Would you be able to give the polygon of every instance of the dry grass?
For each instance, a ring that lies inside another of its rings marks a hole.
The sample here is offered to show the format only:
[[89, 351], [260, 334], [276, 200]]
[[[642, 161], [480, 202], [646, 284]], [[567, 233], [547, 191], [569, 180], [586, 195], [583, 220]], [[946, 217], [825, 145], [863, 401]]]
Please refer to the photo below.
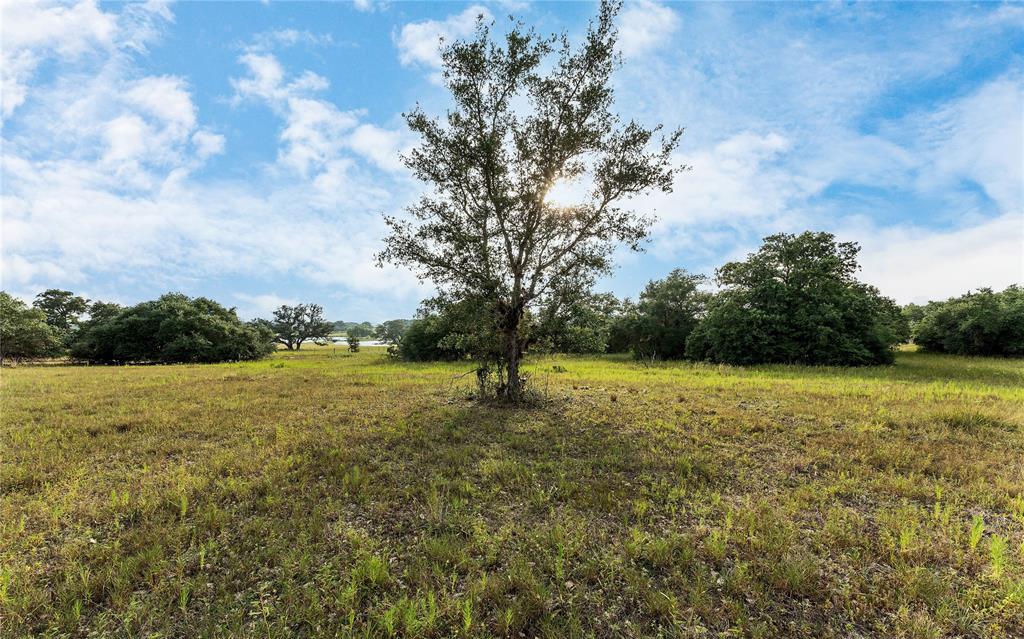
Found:
[[0, 635], [15, 636], [358, 636], [1006, 637], [1024, 635], [1024, 361], [901, 354], [895, 367], [851, 370], [785, 367], [737, 368], [674, 364], [646, 368], [619, 358], [546, 358], [532, 362], [533, 384], [551, 399], [544, 407], [521, 412], [471, 404], [450, 380], [466, 366], [395, 364], [374, 348], [355, 355], [327, 347], [245, 364], [156, 367], [24, 367], [3, 371], [0, 433]]

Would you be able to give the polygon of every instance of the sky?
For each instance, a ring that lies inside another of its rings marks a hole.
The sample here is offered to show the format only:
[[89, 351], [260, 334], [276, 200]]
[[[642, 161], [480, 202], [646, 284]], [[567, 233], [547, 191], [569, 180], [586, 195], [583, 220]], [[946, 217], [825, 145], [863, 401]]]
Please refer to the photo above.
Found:
[[[166, 4], [4, 2], [0, 9], [2, 62], [0, 178], [2, 289], [28, 300], [46, 288], [64, 288], [97, 300], [136, 303], [170, 291], [212, 297], [248, 318], [268, 315], [280, 303], [320, 303], [331, 320], [358, 321], [410, 317], [432, 289], [405, 270], [375, 265], [387, 214], [401, 214], [425, 189], [403, 167], [398, 156], [416, 144], [400, 115], [417, 104], [437, 116], [450, 104], [440, 80], [438, 41], [467, 37], [481, 13], [502, 28], [511, 13], [544, 33], [565, 31], [578, 43], [597, 3], [417, 3], [193, 2]], [[672, 193], [639, 197], [629, 205], [657, 218], [644, 253], [617, 252], [616, 269], [597, 288], [634, 298], [646, 283], [678, 267], [705, 274], [756, 249], [762, 237], [776, 232], [827, 231], [862, 245], [860, 278], [902, 303], [941, 299], [984, 286], [1000, 289], [1024, 278], [1024, 5], [991, 3], [680, 3], [626, 2], [618, 20], [623, 65], [615, 77], [616, 111], [625, 119], [686, 129], [674, 161], [694, 167], [677, 178]]]

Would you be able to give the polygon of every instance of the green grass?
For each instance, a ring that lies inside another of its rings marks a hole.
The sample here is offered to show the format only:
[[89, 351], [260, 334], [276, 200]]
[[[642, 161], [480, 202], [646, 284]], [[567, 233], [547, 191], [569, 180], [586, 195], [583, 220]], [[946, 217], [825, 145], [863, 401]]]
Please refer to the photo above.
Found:
[[542, 408], [514, 411], [469, 403], [467, 366], [388, 362], [380, 349], [324, 347], [286, 353], [255, 363], [202, 366], [98, 367], [42, 366], [3, 370], [0, 450], [0, 636], [300, 637], [305, 636], [524, 637], [1007, 637], [1024, 635], [1024, 361], [901, 354], [893, 367], [862, 369], [778, 367], [738, 368], [686, 364], [640, 365], [622, 358], [542, 357], [531, 362], [533, 385], [550, 399]]

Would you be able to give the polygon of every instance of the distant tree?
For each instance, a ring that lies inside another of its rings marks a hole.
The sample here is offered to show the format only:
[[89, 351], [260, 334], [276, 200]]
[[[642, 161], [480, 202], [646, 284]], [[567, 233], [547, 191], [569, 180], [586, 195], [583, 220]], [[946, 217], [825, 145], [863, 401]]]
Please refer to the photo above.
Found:
[[360, 348], [360, 337], [350, 335], [347, 338], [348, 347], [350, 352], [359, 352]]
[[699, 323], [711, 296], [698, 288], [707, 279], [700, 275], [691, 274], [682, 269], [675, 269], [663, 280], [651, 281], [640, 295], [638, 303], [627, 317], [625, 327], [629, 348], [637, 357], [646, 358], [679, 359], [686, 355], [686, 340]]
[[65, 290], [49, 289], [36, 296], [33, 306], [45, 313], [47, 322], [65, 345], [69, 345], [79, 327], [81, 316], [89, 310], [89, 300]]
[[274, 332], [276, 341], [281, 344], [285, 345], [288, 350], [298, 350], [305, 341], [321, 341], [329, 339], [330, 335], [334, 330], [333, 324], [324, 319], [322, 306], [314, 304], [299, 304], [295, 306], [281, 305], [273, 314], [273, 319], [267, 325]]
[[124, 307], [116, 303], [112, 303], [99, 301], [95, 301], [89, 306], [88, 313], [89, 317], [88, 322], [93, 323], [105, 321], [111, 319], [124, 310]]
[[258, 359], [273, 352], [273, 335], [269, 330], [241, 322], [235, 311], [206, 298], [194, 298], [172, 293], [128, 308], [85, 329], [72, 345], [71, 356], [77, 359], [98, 363], [153, 363], [214, 362]]
[[914, 340], [923, 350], [964, 355], [1005, 356], [1019, 357], [1024, 356], [1024, 287], [1013, 285], [999, 293], [987, 288], [942, 302], [928, 303], [920, 319], [914, 323]]
[[717, 270], [717, 281], [724, 288], [710, 303], [706, 316], [691, 334], [687, 342], [687, 356], [696, 359], [736, 364], [793, 363], [828, 365], [861, 365], [887, 363], [893, 360], [893, 346], [900, 341], [900, 310], [893, 301], [880, 295], [876, 288], [856, 281], [858, 244], [850, 242], [837, 242], [831, 234], [806, 232], [800, 235], [780, 234], [767, 237], [760, 249], [741, 262], [731, 262]]
[[[403, 159], [414, 175], [432, 188], [409, 212], [411, 220], [385, 219], [392, 230], [378, 261], [408, 266], [437, 286], [448, 300], [472, 299], [494, 318], [499, 344], [497, 395], [514, 402], [522, 399], [525, 388], [519, 365], [530, 340], [523, 321], [551, 291], [562, 288], [565, 282], [591, 281], [596, 274], [608, 272], [612, 250], [621, 243], [637, 250], [650, 225], [650, 219], [620, 207], [626, 199], [649, 190], [670, 191], [676, 170], [671, 161], [682, 131], [674, 131], [652, 145], [658, 126], [651, 130], [636, 123], [621, 124], [613, 112], [612, 74], [620, 62], [615, 52], [616, 33], [613, 22], [620, 3], [603, 1], [596, 21], [590, 25], [581, 48], [573, 51], [567, 35], [542, 38], [515, 22], [502, 42], [491, 36], [491, 27], [479, 18], [473, 39], [451, 43], [442, 53], [444, 80], [454, 104], [443, 119], [433, 119], [417, 108], [405, 116], [410, 129], [421, 136], [422, 144]], [[547, 196], [557, 182], [575, 181], [586, 176], [591, 184], [577, 205], [559, 205]]]
[[0, 364], [10, 360], [14, 361], [35, 359], [59, 354], [62, 347], [61, 342], [54, 330], [48, 323], [45, 313], [41, 310], [29, 307], [22, 301], [0, 290]]
[[374, 335], [380, 341], [388, 345], [388, 353], [396, 357], [400, 354], [400, 344], [412, 321], [404, 319], [387, 320], [376, 327]]
[[375, 327], [369, 322], [356, 323], [352, 322], [346, 325], [346, 335], [349, 336], [359, 338], [368, 338], [373, 336], [375, 332]]

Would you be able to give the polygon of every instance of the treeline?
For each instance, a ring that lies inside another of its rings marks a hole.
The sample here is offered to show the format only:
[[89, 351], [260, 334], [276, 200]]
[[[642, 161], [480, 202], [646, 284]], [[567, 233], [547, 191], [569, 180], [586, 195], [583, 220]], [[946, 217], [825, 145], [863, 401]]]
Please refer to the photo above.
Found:
[[37, 295], [31, 306], [4, 292], [0, 292], [0, 359], [17, 361], [66, 356], [73, 360], [101, 364], [144, 363], [203, 363], [257, 359], [272, 353], [279, 344], [290, 350], [298, 350], [305, 342], [326, 343], [340, 324], [348, 324], [350, 340], [377, 336], [394, 343], [410, 320], [392, 320], [375, 327], [367, 322], [357, 324], [325, 321], [321, 306], [314, 304], [284, 305], [275, 310], [271, 319], [240, 320], [235, 310], [203, 297], [192, 298], [178, 293], [169, 293], [155, 300], [127, 307], [112, 303], [90, 300], [66, 290], [50, 289]]
[[[684, 359], [734, 364], [789, 363], [820, 365], [865, 365], [890, 363], [897, 344], [913, 340], [921, 350], [966, 355], [1024, 357], [1024, 288], [1015, 284], [1000, 292], [984, 289], [941, 302], [902, 307], [856, 278], [858, 245], [837, 240], [828, 233], [773, 234], [747, 260], [726, 263], [710, 278], [679, 269], [647, 285], [635, 303], [579, 286], [549, 292], [537, 307], [526, 311], [524, 341], [531, 352], [596, 353], [630, 353], [643, 360]], [[352, 349], [357, 351], [360, 337], [374, 337], [388, 343], [391, 355], [411, 361], [472, 359], [483, 364], [499, 360], [504, 345], [493, 314], [483, 300], [436, 298], [424, 302], [415, 320], [396, 319], [379, 324], [327, 321], [319, 304], [281, 305], [270, 319], [240, 320], [234, 310], [209, 299], [173, 293], [129, 307], [84, 298], [67, 291], [51, 289], [39, 294], [31, 306], [0, 291], [0, 360], [18, 360], [65, 356], [74, 360], [95, 363], [194, 363], [259, 359], [273, 352], [278, 345], [297, 350], [306, 342], [327, 343], [335, 332], [346, 332]]]
[[233, 308], [227, 308], [205, 297], [192, 298], [178, 293], [169, 293], [157, 299], [126, 307], [111, 303], [87, 300], [68, 291], [50, 289], [38, 295], [31, 307], [4, 292], [0, 292], [0, 358], [17, 360], [68, 355], [73, 360], [97, 363], [203, 363], [259, 359], [275, 350], [273, 332], [257, 323], [241, 321]]
[[[661, 280], [650, 282], [636, 302], [584, 291], [559, 291], [527, 315], [526, 328], [530, 350], [575, 353], [630, 353], [641, 359], [684, 359], [734, 364], [788, 363], [818, 365], [864, 365], [892, 363], [895, 345], [914, 340], [922, 350], [973, 355], [1024, 356], [1024, 306], [1021, 287], [1012, 286], [999, 294], [986, 289], [951, 300], [901, 308], [874, 287], [856, 280], [858, 245], [850, 242], [837, 242], [831, 234], [807, 232], [799, 235], [779, 234], [765, 238], [763, 245], [745, 260], [727, 263], [710, 278], [677, 269]], [[484, 362], [499, 357], [500, 337], [483, 304], [471, 299], [455, 300], [439, 298], [425, 302], [418, 317], [399, 342], [395, 353], [408, 360], [454, 360], [468, 358]]]

